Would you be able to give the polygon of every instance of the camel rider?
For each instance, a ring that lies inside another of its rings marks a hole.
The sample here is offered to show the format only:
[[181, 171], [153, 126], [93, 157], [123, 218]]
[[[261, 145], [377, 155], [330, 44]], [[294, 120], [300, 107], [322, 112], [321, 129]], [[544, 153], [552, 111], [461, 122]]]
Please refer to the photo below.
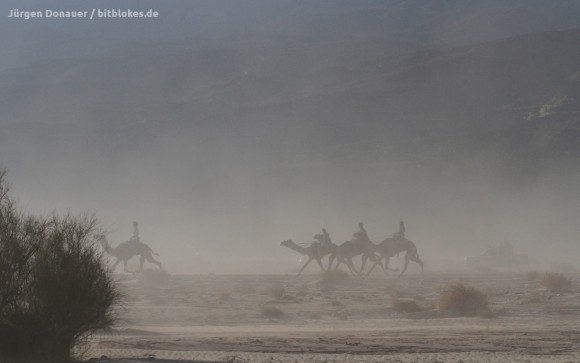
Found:
[[362, 222], [359, 222], [358, 227], [359, 227], [359, 231], [355, 232], [353, 235], [353, 236], [355, 239], [356, 240], [364, 242], [369, 242], [370, 240]]
[[400, 221], [399, 224], [399, 230], [398, 232], [393, 234], [393, 237], [400, 238], [404, 238], [405, 236], [405, 230], [406, 232], [404, 221]]
[[136, 244], [141, 242], [140, 239], [139, 234], [138, 223], [139, 222], [135, 221], [133, 223], [133, 235], [130, 239], [129, 241], [132, 243]]
[[329, 234], [325, 228], [323, 228], [322, 231], [322, 241], [321, 241], [323, 245], [332, 245], [332, 241]]

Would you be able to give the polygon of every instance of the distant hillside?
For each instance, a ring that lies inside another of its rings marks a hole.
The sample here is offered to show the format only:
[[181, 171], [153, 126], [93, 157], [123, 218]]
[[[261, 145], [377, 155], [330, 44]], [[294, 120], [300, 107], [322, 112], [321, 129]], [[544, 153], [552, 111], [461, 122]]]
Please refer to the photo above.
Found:
[[[98, 2], [100, 8], [153, 8], [159, 11], [160, 19], [153, 21], [75, 21], [67, 22], [44, 20], [29, 22], [15, 21], [6, 17], [0, 17], [0, 30], [3, 56], [0, 60], [0, 69], [25, 65], [44, 60], [89, 57], [118, 56], [142, 45], [165, 43], [171, 44], [188, 39], [195, 44], [206, 42], [221, 46], [235, 44], [247, 47], [252, 45], [269, 47], [274, 44], [288, 47], [294, 45], [352, 42], [357, 41], [408, 42], [420, 44], [469, 44], [511, 37], [528, 33], [567, 29], [580, 26], [580, 2], [565, 0], [450, 0], [445, 1], [429, 0], [325, 0], [305, 1], [283, 0], [224, 0], [202, 1], [176, 0], [163, 1], [151, 0], [102, 0]], [[0, 12], [6, 15], [10, 9], [93, 9], [95, 2], [88, 0], [7, 0], [0, 3]]]
[[0, 141], [3, 152], [16, 153], [22, 140], [30, 140], [46, 154], [73, 151], [80, 147], [114, 158], [123, 153], [148, 147], [164, 134], [192, 135], [192, 140], [211, 139], [214, 145], [228, 144], [238, 151], [269, 154], [276, 163], [292, 161], [295, 154], [343, 163], [352, 160], [439, 160], [444, 163], [458, 155], [466, 156], [500, 152], [527, 166], [527, 157], [541, 153], [544, 158], [577, 155], [578, 147], [574, 139], [578, 131], [580, 83], [580, 29], [528, 35], [470, 46], [426, 48], [415, 44], [378, 41], [302, 44], [289, 47], [271, 43], [249, 46], [245, 43], [222, 46], [210, 44], [184, 44], [146, 48], [141, 55], [38, 63], [32, 66], [0, 73]]

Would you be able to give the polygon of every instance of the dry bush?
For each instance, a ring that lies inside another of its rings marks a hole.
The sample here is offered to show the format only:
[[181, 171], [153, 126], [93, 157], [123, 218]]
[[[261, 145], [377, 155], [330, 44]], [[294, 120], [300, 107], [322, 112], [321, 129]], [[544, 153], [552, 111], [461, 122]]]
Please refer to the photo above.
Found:
[[546, 273], [541, 276], [540, 284], [551, 292], [563, 292], [571, 290], [572, 286], [572, 281], [560, 273]]
[[296, 295], [301, 297], [309, 295], [308, 294], [309, 288], [307, 284], [302, 284], [298, 289], [296, 293]]
[[270, 319], [277, 319], [281, 318], [285, 316], [285, 313], [280, 309], [274, 306], [265, 306], [261, 308], [261, 314], [265, 317], [269, 318]]
[[139, 282], [146, 287], [166, 287], [171, 280], [171, 275], [167, 271], [163, 270], [157, 270], [147, 269], [143, 270], [139, 277]]
[[534, 271], [528, 271], [525, 275], [526, 280], [531, 281], [535, 281], [539, 280], [541, 275], [540, 274], [538, 271], [532, 270]]
[[392, 302], [392, 306], [395, 311], [401, 313], [413, 313], [418, 312], [423, 310], [416, 302], [414, 299], [407, 299], [393, 298]]
[[95, 219], [70, 217], [45, 219], [24, 216], [16, 211], [15, 205], [6, 194], [8, 190], [3, 179], [4, 173], [0, 170], [0, 361], [14, 362], [19, 361], [66, 362], [70, 360], [71, 348], [82, 342], [94, 331], [110, 328], [114, 320], [113, 307], [120, 298], [108, 269], [99, 253], [91, 242], [96, 230]]
[[440, 310], [449, 312], [461, 316], [489, 316], [490, 312], [488, 304], [488, 299], [486, 294], [472, 287], [461, 284], [452, 284], [445, 289], [441, 294], [435, 306]]
[[276, 299], [283, 299], [287, 294], [285, 288], [281, 286], [277, 287], [271, 288], [270, 295]]
[[321, 282], [327, 284], [338, 284], [347, 282], [349, 280], [349, 276], [347, 272], [340, 270], [334, 270], [330, 269], [332, 270], [327, 270], [323, 272], [322, 271], [320, 275], [321, 277]]

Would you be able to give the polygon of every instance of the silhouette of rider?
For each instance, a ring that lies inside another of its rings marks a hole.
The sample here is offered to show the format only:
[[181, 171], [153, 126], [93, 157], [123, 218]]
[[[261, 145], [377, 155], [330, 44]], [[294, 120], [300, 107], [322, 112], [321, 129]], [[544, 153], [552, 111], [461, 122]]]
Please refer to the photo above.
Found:
[[323, 245], [328, 244], [332, 244], [332, 240], [331, 240], [330, 236], [325, 228], [323, 228], [322, 231], [322, 241], [321, 241]]
[[359, 222], [358, 227], [359, 227], [359, 231], [355, 232], [353, 235], [354, 238], [359, 241], [366, 242], [370, 241], [370, 240], [362, 222]]
[[399, 231], [392, 236], [396, 237], [403, 238], [405, 237], [405, 230], [406, 232], [404, 221], [400, 221], [399, 224]]
[[132, 243], [136, 244], [141, 242], [140, 239], [139, 234], [138, 223], [139, 222], [135, 221], [133, 223], [133, 235], [130, 239], [129, 241]]

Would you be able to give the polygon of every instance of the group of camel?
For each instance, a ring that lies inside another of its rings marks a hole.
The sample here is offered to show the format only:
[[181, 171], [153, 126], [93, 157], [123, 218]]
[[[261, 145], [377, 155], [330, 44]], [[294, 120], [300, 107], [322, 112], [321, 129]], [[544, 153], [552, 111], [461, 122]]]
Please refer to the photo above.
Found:
[[[338, 245], [333, 243], [325, 229], [322, 229], [323, 233], [314, 236], [315, 241], [311, 243], [302, 245], [289, 240], [282, 241], [281, 245], [291, 249], [309, 258], [299, 271], [299, 276], [304, 270], [313, 260], [317, 262], [322, 271], [337, 269], [343, 262], [353, 275], [369, 275], [378, 264], [386, 274], [390, 271], [398, 271], [398, 269], [393, 269], [388, 266], [390, 258], [394, 257], [405, 251], [405, 261], [404, 266], [399, 276], [403, 274], [408, 268], [409, 261], [416, 262], [421, 268], [421, 275], [424, 276], [423, 269], [423, 263], [419, 257], [416, 246], [412, 241], [404, 237], [404, 223], [401, 221], [399, 232], [377, 244], [373, 243], [367, 236], [363, 223], [359, 223], [359, 231], [353, 234], [354, 239], [350, 240]], [[353, 258], [361, 255], [362, 261], [360, 270], [357, 270], [353, 262]], [[368, 260], [374, 262], [369, 270], [365, 272], [365, 267]], [[322, 261], [325, 256], [329, 256], [327, 268], [325, 268]], [[333, 267], [334, 260], [337, 264]]]

